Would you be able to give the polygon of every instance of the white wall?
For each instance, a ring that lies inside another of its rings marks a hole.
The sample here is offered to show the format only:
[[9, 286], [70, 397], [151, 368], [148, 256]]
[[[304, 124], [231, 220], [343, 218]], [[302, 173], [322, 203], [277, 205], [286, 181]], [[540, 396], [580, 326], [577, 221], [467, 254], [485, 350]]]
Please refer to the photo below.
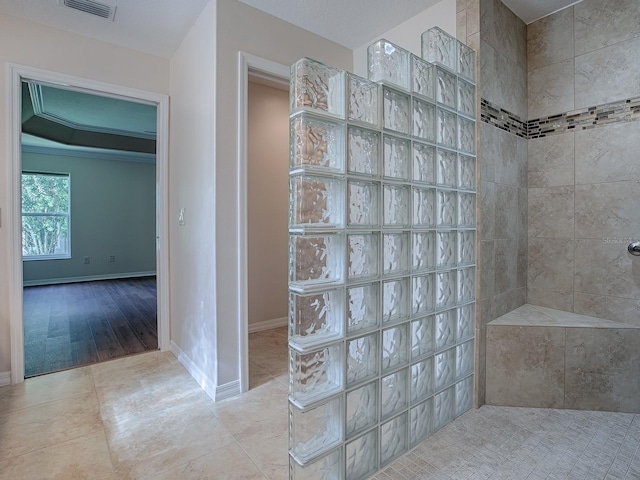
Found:
[[367, 78], [367, 47], [378, 39], [383, 38], [419, 56], [421, 55], [421, 33], [432, 27], [437, 26], [456, 37], [456, 0], [442, 0], [442, 1], [384, 33], [373, 38], [361, 46], [353, 50], [353, 73]]

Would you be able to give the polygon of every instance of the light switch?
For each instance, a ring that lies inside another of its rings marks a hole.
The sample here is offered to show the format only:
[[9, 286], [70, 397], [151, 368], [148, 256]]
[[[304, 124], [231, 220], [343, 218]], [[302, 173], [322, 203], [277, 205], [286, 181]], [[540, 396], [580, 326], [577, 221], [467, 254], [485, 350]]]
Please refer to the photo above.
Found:
[[185, 224], [185, 208], [180, 208], [179, 213], [178, 221], [180, 226], [184, 226]]

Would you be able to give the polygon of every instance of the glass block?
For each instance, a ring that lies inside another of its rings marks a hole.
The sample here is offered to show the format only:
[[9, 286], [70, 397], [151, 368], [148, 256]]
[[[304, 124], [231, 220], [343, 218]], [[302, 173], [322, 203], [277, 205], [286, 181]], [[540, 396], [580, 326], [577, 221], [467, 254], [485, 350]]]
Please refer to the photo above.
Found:
[[344, 126], [340, 123], [313, 116], [306, 113], [302, 113], [290, 119], [290, 168], [294, 169], [302, 167], [309, 171], [314, 170], [318, 171], [337, 172], [344, 172]]
[[407, 437], [408, 437], [407, 412], [381, 425], [380, 430], [380, 457], [381, 465], [385, 465], [408, 450]]
[[413, 193], [413, 214], [412, 216], [413, 226], [418, 227], [435, 227], [435, 189], [431, 188], [417, 188], [415, 187], [412, 189]]
[[442, 146], [454, 149], [457, 148], [458, 141], [457, 128], [457, 115], [447, 110], [437, 108], [437, 143]]
[[412, 408], [410, 412], [410, 426], [409, 430], [410, 442], [410, 447], [414, 447], [428, 436], [433, 430], [433, 399], [428, 399], [428, 400]]
[[343, 336], [344, 314], [344, 293], [342, 289], [333, 289], [324, 292], [307, 294], [290, 293], [289, 308], [289, 341], [300, 349], [307, 348], [320, 343], [336, 340]]
[[476, 64], [475, 51], [461, 42], [458, 42], [458, 74], [472, 82], [476, 82]]
[[458, 342], [468, 339], [473, 337], [475, 325], [475, 304], [471, 303], [458, 308], [457, 321], [456, 338]]
[[425, 275], [412, 277], [412, 312], [414, 316], [432, 312], [434, 309], [434, 304], [435, 278], [433, 273]]
[[457, 155], [455, 152], [438, 148], [436, 155], [437, 181], [438, 185], [449, 187], [455, 187], [457, 184], [457, 178], [456, 174], [457, 170]]
[[396, 226], [401, 227], [409, 225], [410, 187], [399, 185], [383, 185], [383, 225], [388, 226]]
[[408, 323], [387, 329], [382, 332], [382, 368], [383, 372], [395, 368], [397, 368], [408, 362], [409, 356], [408, 348], [409, 350], [410, 337], [408, 331]]
[[343, 278], [344, 254], [344, 237], [340, 234], [327, 234], [305, 235], [292, 234], [290, 238], [289, 271], [289, 281], [292, 287], [303, 288], [308, 286], [341, 282]]
[[289, 223], [290, 227], [333, 228], [340, 228], [344, 226], [344, 182], [336, 178], [313, 176], [295, 176], [290, 178], [290, 208]]
[[409, 96], [400, 92], [387, 88], [383, 88], [383, 128], [406, 135], [410, 134], [411, 101]]
[[458, 94], [457, 89], [457, 77], [445, 70], [437, 66], [436, 73], [436, 101], [454, 110], [456, 109], [457, 97]]
[[344, 71], [307, 58], [303, 58], [297, 61], [291, 68], [290, 93], [291, 112], [294, 113], [301, 110], [306, 110], [329, 114], [344, 118]]
[[459, 223], [457, 221], [456, 210], [457, 196], [455, 192], [447, 191], [437, 191], [437, 207], [438, 211], [437, 218], [437, 224], [440, 226], [455, 226]]
[[355, 181], [347, 181], [348, 226], [367, 227], [373, 227], [380, 224], [379, 217], [379, 190], [380, 184], [375, 182]]
[[431, 100], [435, 100], [435, 66], [421, 58], [415, 55], [411, 55], [411, 66], [412, 92], [417, 95], [419, 95]]
[[350, 438], [359, 433], [377, 424], [378, 420], [378, 382], [371, 382], [346, 394], [346, 437]]
[[476, 93], [474, 85], [458, 78], [458, 112], [475, 119], [476, 111]]
[[473, 397], [473, 377], [469, 377], [456, 384], [455, 389], [456, 402], [455, 409], [455, 416], [458, 416], [470, 409], [472, 405]]
[[399, 413], [408, 406], [408, 394], [409, 370], [406, 368], [387, 376], [382, 377], [380, 386], [381, 390], [381, 410], [382, 420]]
[[458, 187], [461, 189], [471, 191], [476, 191], [476, 162], [475, 157], [460, 154], [458, 157]]
[[439, 272], [436, 275], [436, 309], [444, 309], [455, 305], [457, 300], [456, 295], [456, 272], [455, 271]]
[[458, 271], [458, 303], [460, 304], [472, 301], [475, 299], [475, 268], [471, 267], [471, 268], [462, 269]]
[[438, 313], [435, 317], [435, 346], [436, 350], [440, 350], [454, 344], [455, 340], [456, 326], [457, 328], [456, 315], [457, 313], [455, 309], [451, 309], [444, 312]]
[[396, 322], [409, 318], [409, 291], [408, 278], [405, 277], [400, 279], [387, 281], [383, 282], [383, 291], [382, 314], [383, 323]]
[[378, 372], [378, 335], [376, 333], [353, 339], [347, 341], [347, 385], [352, 385], [377, 376]]
[[361, 285], [347, 288], [347, 329], [349, 334], [378, 326], [379, 322], [379, 283]]
[[451, 421], [454, 416], [455, 405], [454, 392], [454, 388], [452, 387], [434, 396], [434, 431], [440, 428]]
[[347, 147], [348, 163], [347, 168], [349, 173], [364, 174], [364, 175], [377, 176], [379, 172], [380, 144], [380, 133], [374, 131], [351, 127], [348, 127], [348, 143]]
[[409, 232], [402, 232], [400, 233], [387, 233], [383, 234], [383, 271], [384, 275], [394, 275], [407, 273], [409, 269]]
[[414, 359], [433, 353], [434, 349], [434, 315], [424, 317], [411, 322], [411, 357]]
[[457, 222], [459, 226], [468, 227], [476, 227], [476, 198], [475, 194], [469, 193], [458, 193], [458, 220]]
[[474, 345], [473, 340], [461, 344], [456, 347], [456, 378], [460, 379], [473, 372], [474, 364]]
[[413, 104], [413, 136], [429, 142], [435, 142], [435, 121], [436, 109], [434, 105], [430, 103], [421, 101], [414, 97]]
[[363, 480], [375, 473], [378, 467], [378, 446], [377, 429], [369, 432], [351, 442], [346, 444], [346, 480]]
[[290, 457], [290, 477], [299, 480], [335, 480], [341, 478], [342, 467], [343, 463], [342, 456], [342, 450], [339, 448], [322, 457], [305, 465], [301, 465]]
[[383, 149], [383, 168], [384, 176], [388, 178], [393, 178], [406, 180], [409, 179], [409, 173], [411, 149], [411, 144], [409, 140], [384, 134]]
[[337, 343], [308, 353], [301, 353], [289, 348], [289, 373], [289, 393], [293, 401], [298, 405], [303, 407], [313, 402], [318, 401], [340, 391], [343, 386], [343, 361], [341, 344]]
[[422, 33], [421, 39], [422, 49], [422, 58], [429, 62], [444, 65], [454, 71], [457, 70], [457, 39], [438, 27], [433, 27]]
[[476, 123], [473, 121], [460, 116], [458, 118], [458, 149], [464, 153], [475, 154], [476, 149], [475, 129]]
[[378, 114], [379, 110], [378, 105], [380, 88], [379, 84], [353, 74], [348, 73], [348, 98], [347, 113], [349, 121], [356, 121], [378, 126], [379, 124]]
[[351, 234], [347, 235], [348, 258], [348, 276], [349, 280], [376, 278], [379, 273], [379, 234], [375, 233], [369, 233], [365, 234]]
[[412, 405], [419, 402], [433, 394], [433, 385], [434, 381], [433, 372], [433, 357], [430, 357], [411, 366], [410, 400]]
[[406, 50], [399, 47], [384, 39], [380, 39], [368, 47], [367, 51], [368, 55], [368, 79], [374, 82], [388, 83], [396, 85], [407, 90], [409, 89], [409, 61], [410, 53]]
[[450, 268], [456, 266], [456, 232], [442, 231], [436, 233], [437, 241], [437, 267]]
[[436, 249], [435, 232], [431, 231], [432, 232], [414, 232], [412, 235], [412, 267], [414, 272], [417, 272], [434, 269], [435, 267], [435, 255]]
[[455, 348], [452, 348], [434, 356], [435, 385], [435, 389], [439, 390], [453, 382], [455, 377], [455, 366], [456, 362], [455, 353]]
[[435, 147], [414, 141], [412, 150], [413, 154], [413, 181], [417, 183], [423, 183], [431, 185], [435, 184]]
[[344, 415], [342, 401], [342, 397], [339, 396], [309, 410], [301, 410], [290, 403], [289, 407], [290, 437], [290, 452], [299, 464], [305, 464], [327, 452], [340, 444], [343, 436]]
[[462, 266], [469, 265], [473, 265], [475, 262], [475, 231], [471, 230], [472, 231], [458, 231], [458, 265]]

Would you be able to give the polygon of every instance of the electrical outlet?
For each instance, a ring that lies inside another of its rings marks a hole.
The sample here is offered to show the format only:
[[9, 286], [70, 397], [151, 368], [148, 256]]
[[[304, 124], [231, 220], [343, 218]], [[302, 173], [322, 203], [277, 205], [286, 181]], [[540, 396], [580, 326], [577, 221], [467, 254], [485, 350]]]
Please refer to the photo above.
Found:
[[83, 259], [83, 263], [86, 264], [90, 264], [90, 256], [84, 256]]
[[115, 255], [111, 255], [110, 257], [109, 255], [109, 263], [114, 263], [116, 262], [116, 258]]

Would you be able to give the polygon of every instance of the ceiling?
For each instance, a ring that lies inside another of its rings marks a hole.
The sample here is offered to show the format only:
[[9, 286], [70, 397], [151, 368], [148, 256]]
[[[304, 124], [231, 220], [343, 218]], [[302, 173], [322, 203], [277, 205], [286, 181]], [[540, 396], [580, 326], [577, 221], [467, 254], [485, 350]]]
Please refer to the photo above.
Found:
[[515, 14], [527, 24], [529, 24], [539, 19], [582, 1], [583, 0], [502, 0], [504, 4], [508, 6]]

